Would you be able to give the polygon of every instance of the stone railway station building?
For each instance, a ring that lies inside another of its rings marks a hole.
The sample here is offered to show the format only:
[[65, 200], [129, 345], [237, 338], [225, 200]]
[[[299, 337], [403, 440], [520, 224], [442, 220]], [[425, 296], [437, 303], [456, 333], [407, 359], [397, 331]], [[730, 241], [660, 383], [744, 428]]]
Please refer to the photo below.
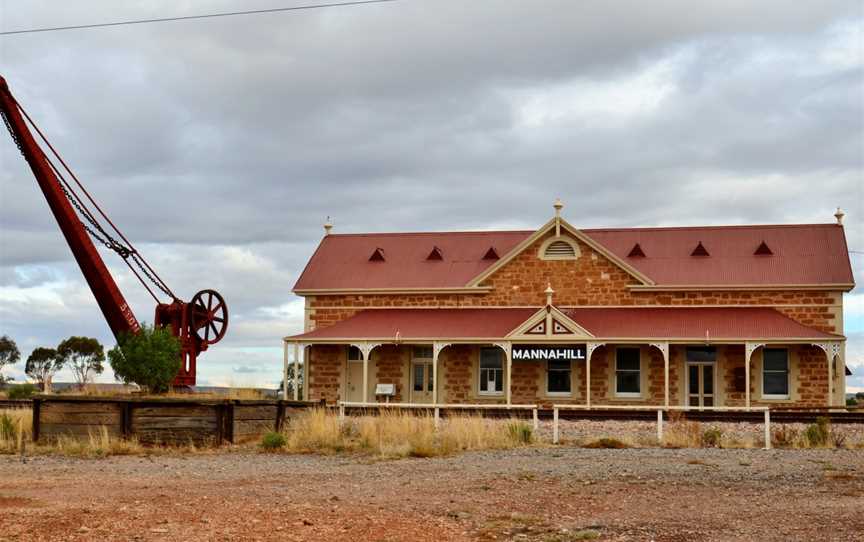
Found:
[[284, 338], [286, 375], [292, 348], [305, 376], [304, 399], [359, 403], [544, 405], [740, 407], [763, 406], [829, 407], [843, 405], [845, 385], [843, 294], [855, 287], [840, 210], [835, 223], [775, 225], [594, 229], [578, 229], [561, 218], [562, 203], [556, 201], [554, 218], [535, 231], [493, 231], [421, 233], [334, 234], [326, 224], [324, 236], [293, 289], [305, 299], [305, 333]]

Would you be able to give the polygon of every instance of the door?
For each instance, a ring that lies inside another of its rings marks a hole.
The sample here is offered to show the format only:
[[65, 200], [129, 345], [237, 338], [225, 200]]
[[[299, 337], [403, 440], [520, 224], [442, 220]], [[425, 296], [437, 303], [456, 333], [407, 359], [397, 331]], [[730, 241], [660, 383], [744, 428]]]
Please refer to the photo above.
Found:
[[363, 362], [359, 361], [349, 360], [346, 381], [346, 401], [351, 402], [363, 402]]
[[714, 406], [714, 363], [687, 363], [688, 369], [688, 405], [692, 407], [709, 407]]
[[432, 385], [433, 381], [432, 366], [432, 362], [412, 362], [412, 390], [411, 403], [433, 403], [433, 389]]

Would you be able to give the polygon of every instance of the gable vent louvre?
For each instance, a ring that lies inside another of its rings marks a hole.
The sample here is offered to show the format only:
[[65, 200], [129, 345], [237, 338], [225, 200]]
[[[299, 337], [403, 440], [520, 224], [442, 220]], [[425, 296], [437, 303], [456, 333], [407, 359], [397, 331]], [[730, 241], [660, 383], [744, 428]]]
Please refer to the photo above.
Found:
[[443, 260], [443, 254], [441, 250], [435, 245], [432, 250], [427, 257], [427, 261], [439, 261]]
[[483, 260], [497, 260], [500, 258], [498, 253], [494, 246], [491, 246], [483, 256]]
[[773, 255], [773, 252], [764, 240], [763, 240], [754, 252], [754, 255]]
[[556, 241], [550, 244], [549, 244], [545, 251], [545, 256], [555, 258], [575, 258], [576, 256], [573, 246], [564, 241]]
[[639, 243], [636, 243], [628, 254], [628, 257], [632, 258], [635, 257], [646, 257], [646, 256]]
[[701, 241], [696, 246], [691, 253], [691, 256], [701, 256], [699, 257], [711, 256], [707, 250], [703, 245]]
[[375, 250], [369, 258], [369, 261], [376, 261], [381, 262], [385, 261], [384, 253], [383, 249], [379, 247], [375, 249]]

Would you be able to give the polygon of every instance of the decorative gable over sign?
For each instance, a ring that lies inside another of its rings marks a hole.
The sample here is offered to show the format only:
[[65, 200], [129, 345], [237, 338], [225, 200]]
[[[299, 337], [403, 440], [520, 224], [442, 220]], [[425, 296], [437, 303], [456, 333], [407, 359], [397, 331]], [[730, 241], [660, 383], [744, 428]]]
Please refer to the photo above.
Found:
[[576, 338], [590, 338], [594, 336], [554, 306], [548, 306], [540, 309], [522, 324], [507, 335], [508, 339], [515, 340], [522, 339], [535, 341], [539, 338], [545, 337], [564, 336]]

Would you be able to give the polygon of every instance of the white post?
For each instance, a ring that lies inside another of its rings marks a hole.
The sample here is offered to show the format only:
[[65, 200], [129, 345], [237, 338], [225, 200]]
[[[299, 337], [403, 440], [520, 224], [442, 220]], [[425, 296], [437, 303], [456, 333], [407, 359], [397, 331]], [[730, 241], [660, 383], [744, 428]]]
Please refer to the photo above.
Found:
[[553, 408], [553, 443], [558, 445], [559, 439], [559, 410], [557, 406]]
[[590, 410], [591, 406], [591, 359], [593, 350], [589, 350], [586, 354], [586, 408]]
[[662, 444], [663, 442], [663, 411], [658, 408], [657, 415], [657, 438], [659, 443]]
[[533, 423], [533, 427], [534, 431], [538, 431], [539, 429], [539, 425], [538, 410], [539, 409], [536, 408], [532, 409]]
[[771, 450], [771, 442], [770, 419], [770, 412], [767, 408], [764, 412], [764, 426], [765, 450]]
[[440, 424], [440, 411], [439, 407], [436, 406], [434, 409], [434, 426], [437, 430], [438, 429]]
[[507, 405], [510, 405], [512, 401], [511, 396], [511, 390], [512, 360], [512, 352], [509, 347], [505, 349], [506, 361], [506, 401]]
[[669, 383], [670, 368], [669, 355], [668, 350], [662, 354], [664, 354], [664, 405], [668, 408], [670, 404], [670, 381]]
[[751, 408], [750, 387], [750, 362], [751, 356], [749, 352], [746, 357], [745, 364], [745, 407], [748, 412]]
[[367, 344], [365, 348], [361, 350], [361, 354], [363, 358], [363, 372], [362, 383], [363, 387], [362, 392], [362, 399], [363, 403], [368, 403], [368, 359], [371, 352]]
[[[288, 397], [288, 341], [283, 339], [283, 382], [282, 399], [287, 401]], [[295, 347], [296, 349], [296, 342]]]
[[296, 401], [299, 399], [299, 369], [300, 365], [299, 360], [299, 353], [300, 351], [299, 344], [295, 342], [294, 361], [294, 375], [293, 396], [293, 400]]
[[432, 403], [437, 405], [438, 401], [437, 385], [438, 377], [438, 360], [439, 350], [434, 343], [433, 346], [432, 374]]
[[828, 361], [828, 401], [827, 405], [829, 409], [833, 406], [834, 402], [834, 370], [834, 360], [836, 359], [832, 351], [831, 353], [826, 352], [826, 358]]
[[343, 422], [344, 424], [345, 414], [345, 407], [342, 401], [340, 401], [339, 404], [339, 420], [340, 426]]

